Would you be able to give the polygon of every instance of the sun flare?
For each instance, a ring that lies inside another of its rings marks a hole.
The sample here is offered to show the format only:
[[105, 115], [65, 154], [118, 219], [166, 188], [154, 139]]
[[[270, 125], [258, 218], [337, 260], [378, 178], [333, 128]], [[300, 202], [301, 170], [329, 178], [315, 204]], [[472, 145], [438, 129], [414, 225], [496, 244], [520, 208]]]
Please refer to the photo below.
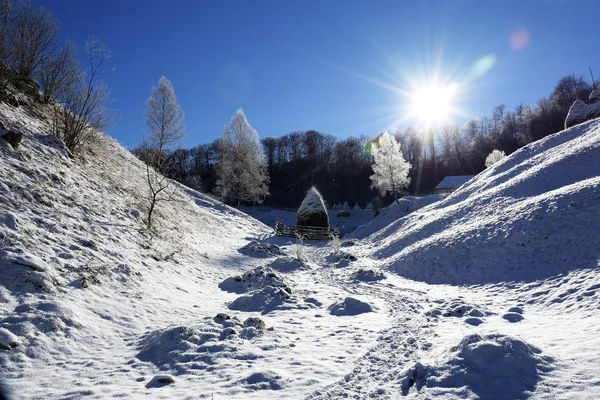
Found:
[[427, 125], [433, 125], [448, 122], [450, 118], [455, 112], [453, 105], [457, 88], [457, 84], [441, 84], [437, 82], [432, 82], [417, 86], [411, 95], [410, 113], [413, 118], [418, 119], [420, 123]]

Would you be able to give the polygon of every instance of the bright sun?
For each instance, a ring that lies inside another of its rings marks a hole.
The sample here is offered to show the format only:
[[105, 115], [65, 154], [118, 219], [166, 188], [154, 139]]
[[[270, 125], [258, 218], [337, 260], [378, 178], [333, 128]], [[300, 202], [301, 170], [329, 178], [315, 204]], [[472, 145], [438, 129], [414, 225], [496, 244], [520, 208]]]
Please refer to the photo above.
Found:
[[435, 125], [450, 121], [450, 116], [456, 112], [452, 106], [457, 85], [453, 84], [446, 85], [435, 82], [431, 82], [420, 86], [415, 89], [411, 95], [410, 113], [412, 117], [417, 119], [422, 123], [426, 125]]

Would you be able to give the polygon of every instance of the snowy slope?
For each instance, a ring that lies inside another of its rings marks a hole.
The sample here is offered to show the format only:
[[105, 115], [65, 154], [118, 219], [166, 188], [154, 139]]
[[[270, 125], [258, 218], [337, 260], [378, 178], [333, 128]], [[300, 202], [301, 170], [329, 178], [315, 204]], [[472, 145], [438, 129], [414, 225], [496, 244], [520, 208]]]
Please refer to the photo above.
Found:
[[[0, 352], [0, 368], [10, 384], [14, 377], [15, 392], [34, 396], [45, 393], [52, 397], [64, 397], [66, 388], [74, 393], [96, 392], [101, 382], [116, 380], [105, 375], [115, 362], [128, 370], [127, 360], [120, 360], [124, 337], [134, 338], [146, 329], [166, 326], [177, 320], [194, 318], [198, 311], [193, 305], [199, 303], [202, 314], [211, 315], [222, 307], [211, 300], [218, 292], [217, 283], [227, 275], [227, 269], [238, 269], [237, 249], [248, 243], [249, 239], [268, 232], [268, 228], [243, 214], [192, 190], [180, 193], [177, 203], [162, 204], [158, 211], [156, 231], [151, 235], [144, 228], [144, 167], [134, 156], [109, 138], [100, 134], [79, 160], [72, 159], [57, 139], [46, 135], [50, 130], [40, 111], [17, 109], [1, 104], [0, 117], [5, 126], [22, 130], [26, 134], [18, 150], [14, 150], [4, 141], [0, 139], [0, 265], [2, 279], [0, 283], [0, 326], [18, 337], [19, 345], [8, 352]], [[78, 377], [91, 364], [99, 365], [91, 377]], [[78, 389], [75, 380], [86, 389]]]
[[596, 120], [553, 135], [525, 147], [484, 171], [445, 199], [406, 217], [376, 233], [370, 238], [376, 248], [371, 255], [390, 269], [408, 278], [437, 283], [471, 284], [510, 281], [532, 281], [579, 269], [594, 269], [598, 266], [600, 242], [600, 172], [600, 123]]
[[399, 219], [406, 216], [410, 213], [437, 201], [443, 199], [446, 195], [432, 195], [419, 197], [407, 196], [400, 199], [398, 203], [394, 202], [389, 206], [381, 210], [381, 212], [372, 220], [354, 230], [349, 236], [355, 238], [364, 238], [384, 228]]

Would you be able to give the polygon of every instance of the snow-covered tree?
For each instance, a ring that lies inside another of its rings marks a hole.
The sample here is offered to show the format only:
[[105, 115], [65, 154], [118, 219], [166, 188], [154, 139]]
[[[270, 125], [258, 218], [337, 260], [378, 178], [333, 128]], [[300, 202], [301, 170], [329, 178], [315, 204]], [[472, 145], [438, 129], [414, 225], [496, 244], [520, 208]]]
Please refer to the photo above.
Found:
[[497, 150], [495, 149], [488, 155], [485, 161], [485, 165], [486, 167], [487, 168], [506, 157], [506, 155], [504, 151]]
[[217, 192], [224, 198], [232, 198], [236, 200], [239, 209], [241, 201], [262, 202], [265, 196], [269, 194], [268, 187], [269, 181], [266, 158], [256, 130], [251, 127], [242, 109], [239, 109], [225, 128], [219, 143], [220, 157], [217, 166]]
[[148, 189], [148, 200], [147, 223], [149, 228], [152, 224], [152, 216], [158, 202], [172, 201], [176, 192], [171, 180], [164, 176], [169, 169], [170, 159], [166, 153], [180, 145], [185, 134], [183, 123], [184, 113], [177, 102], [171, 82], [163, 76], [159, 80], [158, 86], [152, 88], [151, 96], [147, 101], [147, 107], [145, 113], [147, 126], [149, 130], [149, 136], [142, 145], [143, 158], [146, 163]]
[[149, 138], [150, 146], [161, 154], [181, 144], [181, 141], [185, 135], [183, 123], [184, 114], [177, 101], [171, 82], [164, 76], [159, 79], [158, 86], [152, 88], [152, 92], [150, 97], [147, 101], [147, 107], [145, 112], [146, 120], [146, 124], [149, 130], [150, 134]]
[[411, 165], [403, 158], [399, 144], [394, 137], [386, 131], [379, 136], [376, 146], [372, 146], [372, 152], [374, 159], [374, 163], [372, 166], [374, 174], [370, 176], [373, 188], [377, 188], [383, 197], [388, 193], [393, 194], [396, 201], [399, 202], [398, 197], [399, 192], [410, 184], [409, 172]]

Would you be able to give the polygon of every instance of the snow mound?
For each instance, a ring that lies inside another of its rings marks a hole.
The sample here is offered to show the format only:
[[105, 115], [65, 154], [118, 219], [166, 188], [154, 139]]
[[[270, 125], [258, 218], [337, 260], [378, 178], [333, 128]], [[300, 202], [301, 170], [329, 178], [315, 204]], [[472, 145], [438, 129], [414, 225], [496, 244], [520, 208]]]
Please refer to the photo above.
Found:
[[248, 389], [253, 390], [278, 390], [282, 389], [281, 380], [282, 376], [272, 371], [264, 371], [262, 372], [256, 372], [251, 374], [246, 378], [238, 382], [243, 385]]
[[281, 277], [272, 270], [272, 269], [264, 267], [259, 267], [246, 272], [242, 275], [227, 278], [219, 284], [219, 288], [222, 290], [239, 294], [245, 293], [249, 291], [261, 289], [267, 286], [279, 288], [291, 293], [291, 290]]
[[239, 297], [229, 304], [228, 309], [250, 312], [261, 312], [265, 314], [277, 308], [281, 305], [290, 300], [291, 296], [291, 291], [287, 286], [283, 287], [265, 286], [258, 290], [255, 290]]
[[[213, 318], [206, 317], [196, 324], [174, 326], [156, 330], [149, 332], [141, 337], [138, 343], [136, 357], [139, 361], [152, 363], [161, 370], [174, 371], [178, 375], [198, 370], [203, 370], [220, 363], [226, 363], [228, 359], [242, 359], [249, 356], [240, 350], [238, 341], [252, 339], [264, 333], [264, 322], [257, 318], [247, 319], [244, 323], [238, 318], [222, 313]], [[261, 321], [262, 325], [258, 324], [255, 320]]]
[[478, 325], [483, 322], [482, 318], [493, 315], [493, 313], [489, 311], [483, 306], [466, 302], [461, 298], [438, 302], [436, 306], [427, 310], [424, 315], [433, 319], [454, 317], [455, 318], [465, 318], [465, 322], [471, 325]]
[[371, 305], [367, 303], [352, 297], [347, 297], [342, 301], [334, 304], [329, 307], [329, 310], [332, 315], [341, 316], [352, 316], [364, 313], [373, 312], [375, 311]]
[[400, 199], [399, 204], [395, 202], [385, 208], [371, 221], [359, 227], [348, 235], [348, 237], [362, 239], [384, 228], [393, 222], [406, 216], [410, 213], [444, 198], [444, 195], [432, 195], [428, 196], [418, 197], [407, 196]]
[[600, 219], [598, 160], [600, 156], [600, 121], [594, 120], [550, 136], [526, 146], [479, 174], [458, 190], [442, 200], [391, 224], [368, 238], [373, 248], [371, 257], [383, 260], [383, 266], [408, 278], [434, 283], [473, 284], [514, 281], [530, 282], [578, 269], [594, 269], [598, 267], [598, 249], [600, 245], [600, 235], [596, 234]]
[[15, 293], [19, 293], [24, 291], [31, 292], [39, 291], [46, 292], [54, 292], [61, 284], [61, 280], [53, 268], [40, 258], [19, 248], [9, 247], [0, 250], [0, 267], [6, 277], [10, 277], [13, 279], [6, 279], [5, 286]]
[[304, 262], [291, 257], [280, 257], [275, 260], [269, 263], [267, 267], [273, 270], [284, 273], [306, 270], [312, 269]]
[[364, 269], [360, 268], [362, 269], [358, 269], [354, 275], [354, 280], [366, 282], [377, 281], [385, 279], [386, 277], [384, 273], [380, 271], [372, 269]]
[[256, 257], [268, 257], [284, 255], [284, 254], [278, 246], [274, 244], [254, 240], [249, 243], [237, 251], [243, 254]]
[[528, 399], [542, 376], [553, 369], [553, 359], [542, 355], [539, 349], [520, 340], [502, 335], [491, 335], [487, 336], [471, 335], [463, 339], [459, 345], [451, 349], [448, 360], [442, 365], [437, 367], [429, 367], [427, 373], [426, 388], [421, 391], [429, 396], [437, 396], [446, 399], [470, 398], [474, 395], [482, 399]]

